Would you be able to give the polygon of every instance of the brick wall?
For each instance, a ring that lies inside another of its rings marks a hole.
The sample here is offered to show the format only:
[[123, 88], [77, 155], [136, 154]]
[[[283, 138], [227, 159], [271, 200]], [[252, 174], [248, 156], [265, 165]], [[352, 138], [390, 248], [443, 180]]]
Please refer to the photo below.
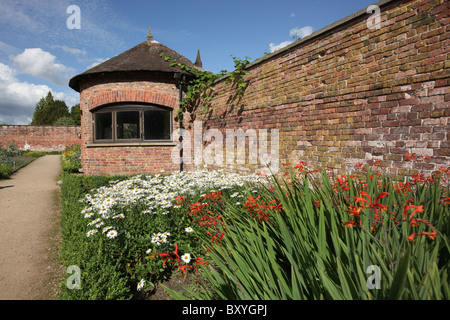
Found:
[[25, 149], [27, 143], [31, 150], [40, 151], [61, 151], [73, 144], [80, 144], [80, 127], [76, 126], [38, 126], [16, 125], [8, 125], [4, 126], [0, 126], [0, 146], [7, 147], [12, 141], [17, 149]]
[[404, 162], [407, 152], [430, 157], [423, 163], [414, 165], [415, 169], [431, 171], [450, 164], [449, 126], [450, 107], [450, 31], [449, 2], [444, 0], [380, 1], [382, 25], [381, 29], [369, 29], [366, 22], [370, 15], [363, 10], [285, 48], [252, 63], [245, 79], [248, 85], [243, 96], [236, 96], [231, 84], [220, 81], [215, 84], [210, 103], [211, 113], [207, 116], [200, 111], [195, 113], [196, 120], [203, 119], [203, 128], [217, 128], [223, 131], [228, 128], [255, 129], [279, 129], [279, 148], [280, 166], [306, 161], [316, 167], [323, 165], [342, 170], [357, 162], [366, 161], [371, 164], [378, 159], [392, 173], [397, 174], [413, 167], [412, 162]]
[[179, 107], [179, 90], [172, 76], [136, 72], [119, 75], [108, 75], [102, 78], [94, 78], [85, 80], [81, 82], [80, 106], [82, 111], [81, 129], [82, 133], [82, 161], [83, 173], [92, 175], [127, 174], [173, 172], [180, 167], [171, 161], [171, 153], [176, 143], [132, 144], [125, 145], [121, 144], [93, 144], [93, 111], [104, 105], [119, 102], [137, 102], [150, 103], [168, 107], [173, 110], [173, 128], [178, 129], [178, 123], [175, 118]]

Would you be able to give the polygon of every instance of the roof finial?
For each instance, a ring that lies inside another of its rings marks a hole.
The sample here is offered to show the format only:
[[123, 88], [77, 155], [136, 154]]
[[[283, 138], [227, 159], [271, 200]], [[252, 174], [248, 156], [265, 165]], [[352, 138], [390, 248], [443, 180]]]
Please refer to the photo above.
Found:
[[152, 43], [154, 40], [154, 39], [151, 32], [151, 28], [149, 27], [148, 33], [147, 40], [148, 43]]
[[196, 60], [194, 64], [196, 66], [202, 68], [202, 63], [200, 55], [200, 52], [198, 48]]

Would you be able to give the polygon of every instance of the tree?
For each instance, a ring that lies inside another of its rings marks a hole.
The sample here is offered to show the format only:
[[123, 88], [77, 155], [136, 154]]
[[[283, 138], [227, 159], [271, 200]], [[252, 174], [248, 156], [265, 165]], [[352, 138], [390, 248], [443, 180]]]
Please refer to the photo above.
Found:
[[41, 98], [37, 104], [34, 112], [33, 117], [31, 124], [34, 125], [54, 125], [57, 120], [62, 117], [71, 117], [67, 106], [64, 101], [60, 100], [54, 100], [53, 96], [50, 91], [46, 97]]
[[70, 116], [64, 116], [62, 117], [61, 117], [54, 122], [53, 125], [60, 126], [75, 126], [76, 124], [74, 119]]
[[70, 115], [74, 122], [74, 125], [81, 125], [81, 113], [80, 104], [78, 104], [71, 107]]

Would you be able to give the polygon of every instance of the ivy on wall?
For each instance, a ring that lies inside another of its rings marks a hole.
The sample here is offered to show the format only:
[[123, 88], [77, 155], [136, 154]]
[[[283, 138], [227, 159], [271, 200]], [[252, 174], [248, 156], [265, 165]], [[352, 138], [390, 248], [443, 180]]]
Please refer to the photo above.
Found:
[[192, 117], [194, 112], [198, 107], [202, 107], [207, 114], [212, 111], [209, 102], [211, 100], [214, 90], [213, 85], [218, 79], [225, 78], [225, 84], [231, 84], [234, 89], [235, 96], [241, 96], [243, 95], [248, 84], [245, 80], [245, 75], [249, 72], [245, 69], [249, 63], [251, 58], [246, 56], [244, 60], [237, 57], [232, 56], [234, 63], [234, 70], [230, 72], [223, 70], [218, 73], [214, 73], [201, 69], [190, 67], [183, 63], [178, 62], [176, 59], [161, 52], [161, 57], [172, 66], [177, 66], [181, 69], [191, 73], [195, 76], [182, 82], [185, 89], [185, 94], [181, 102], [181, 107], [177, 116], [181, 116], [183, 112], [189, 112]]

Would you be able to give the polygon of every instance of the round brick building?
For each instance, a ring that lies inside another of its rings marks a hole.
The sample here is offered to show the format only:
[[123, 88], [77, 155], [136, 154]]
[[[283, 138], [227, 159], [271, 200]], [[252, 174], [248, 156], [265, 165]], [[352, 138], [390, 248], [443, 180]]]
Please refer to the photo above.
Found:
[[150, 31], [146, 41], [72, 78], [69, 83], [70, 87], [80, 93], [82, 161], [82, 169], [85, 174], [94, 175], [127, 174], [171, 172], [180, 170], [180, 165], [172, 160], [172, 153], [176, 152], [179, 142], [174, 140], [172, 132], [179, 128], [180, 123], [176, 120], [180, 102], [180, 79], [193, 76], [190, 72], [173, 65], [164, 57], [170, 57], [191, 68], [198, 68], [202, 66], [199, 59], [194, 63], [166, 46], [154, 41]]

